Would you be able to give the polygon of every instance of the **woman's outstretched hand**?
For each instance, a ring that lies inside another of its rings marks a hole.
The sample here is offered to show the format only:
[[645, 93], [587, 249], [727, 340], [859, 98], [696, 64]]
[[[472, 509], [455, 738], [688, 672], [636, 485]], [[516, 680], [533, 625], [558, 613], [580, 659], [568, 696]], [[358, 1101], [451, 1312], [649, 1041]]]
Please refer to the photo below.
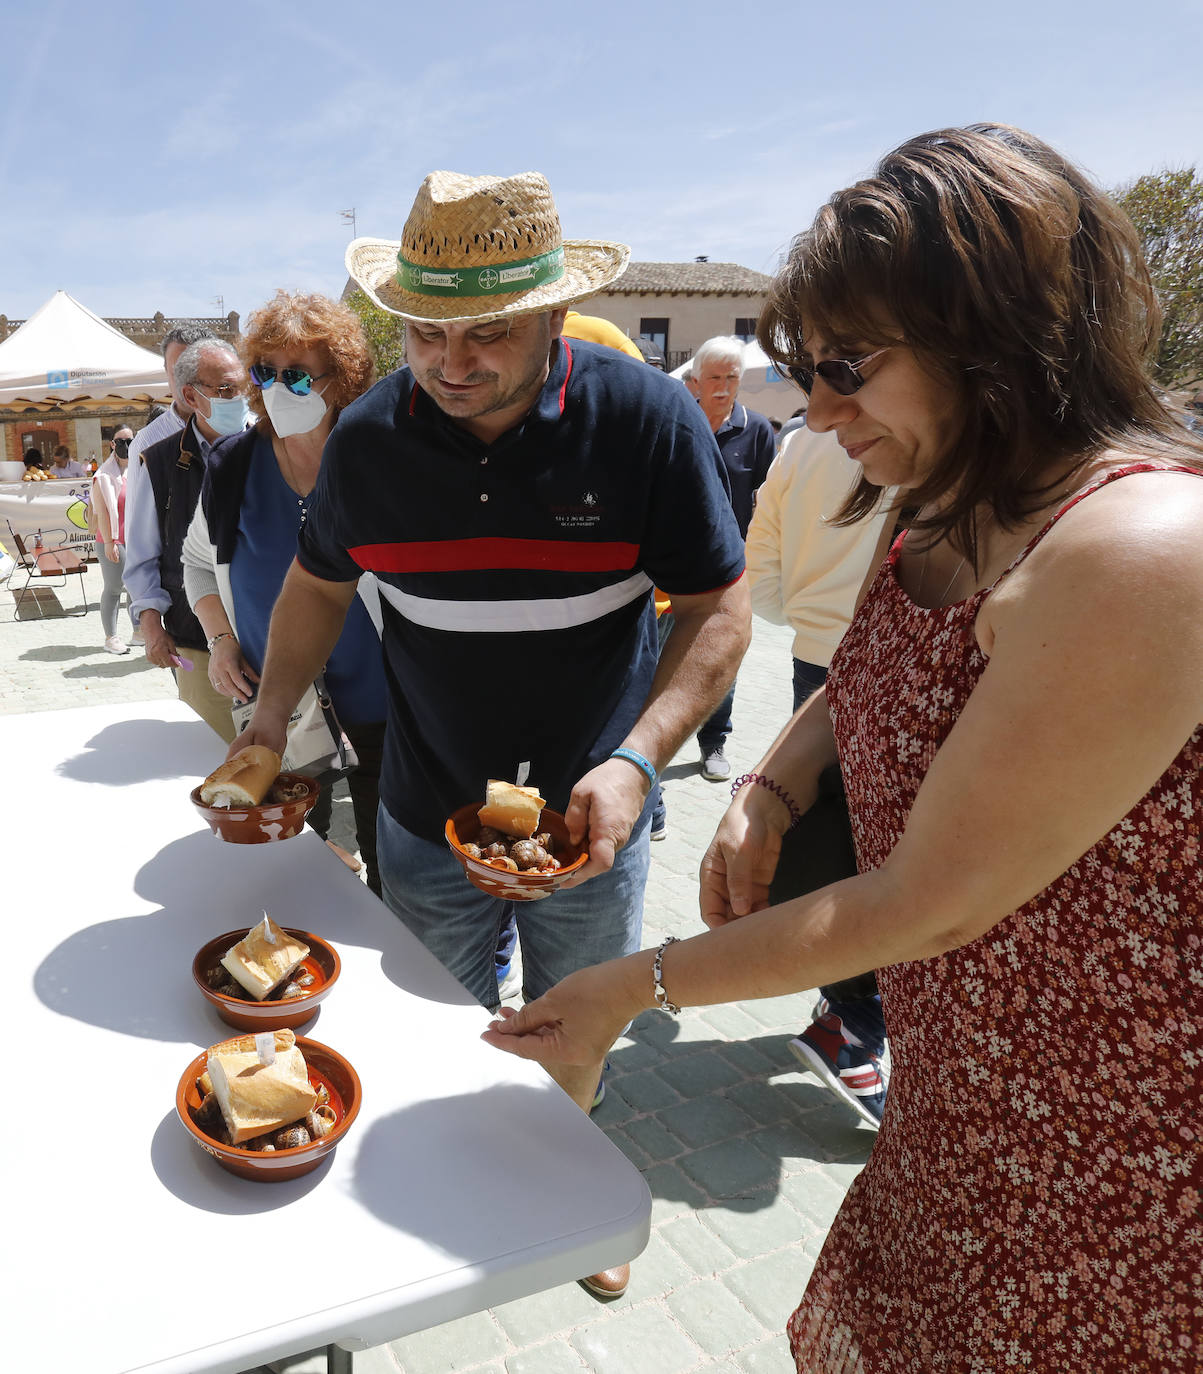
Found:
[[639, 955], [583, 969], [567, 977], [541, 997], [516, 1011], [501, 1007], [497, 1018], [481, 1036], [486, 1042], [509, 1053], [539, 1062], [585, 1111], [592, 1103], [607, 1053], [627, 1024], [651, 1001], [650, 954], [640, 961], [648, 964], [646, 999], [634, 994], [632, 965], [641, 960]]

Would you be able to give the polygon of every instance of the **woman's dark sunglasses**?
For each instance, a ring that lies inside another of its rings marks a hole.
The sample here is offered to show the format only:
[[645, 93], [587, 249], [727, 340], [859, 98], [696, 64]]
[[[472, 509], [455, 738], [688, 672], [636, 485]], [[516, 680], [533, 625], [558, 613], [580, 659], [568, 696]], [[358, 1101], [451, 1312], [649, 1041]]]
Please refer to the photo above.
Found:
[[290, 392], [301, 397], [310, 394], [313, 383], [321, 380], [330, 374], [322, 374], [316, 377], [299, 368], [285, 368], [278, 371], [274, 366], [255, 363], [249, 369], [252, 382], [263, 390], [269, 389], [278, 378]]
[[810, 367], [792, 364], [774, 363], [778, 372], [788, 377], [805, 393], [810, 396], [816, 376], [821, 377], [830, 388], [841, 396], [850, 396], [860, 389], [866, 380], [860, 373], [861, 368], [888, 350], [888, 346], [854, 360], [840, 359], [825, 360]]

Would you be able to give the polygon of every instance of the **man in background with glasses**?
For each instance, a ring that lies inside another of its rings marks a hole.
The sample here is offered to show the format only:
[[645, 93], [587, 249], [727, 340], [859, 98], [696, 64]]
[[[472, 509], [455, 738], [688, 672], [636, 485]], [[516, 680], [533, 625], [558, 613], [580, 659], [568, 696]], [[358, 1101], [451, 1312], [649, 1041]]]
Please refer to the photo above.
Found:
[[242, 391], [246, 375], [234, 347], [205, 330], [201, 337], [168, 354], [170, 335], [163, 345], [173, 397], [185, 422], [143, 449], [127, 554], [127, 585], [130, 589], [131, 611], [139, 616], [149, 662], [174, 671], [180, 698], [229, 743], [235, 736], [228, 698], [217, 693], [209, 682], [206, 637], [183, 592], [181, 549], [198, 500], [211, 446], [221, 435], [242, 430], [248, 414]]

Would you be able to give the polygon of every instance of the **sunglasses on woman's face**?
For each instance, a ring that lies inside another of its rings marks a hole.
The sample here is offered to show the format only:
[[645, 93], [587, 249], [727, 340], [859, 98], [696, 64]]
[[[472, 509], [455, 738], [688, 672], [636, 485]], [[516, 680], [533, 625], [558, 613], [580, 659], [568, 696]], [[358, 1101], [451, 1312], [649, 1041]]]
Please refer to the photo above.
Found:
[[313, 383], [324, 379], [328, 374], [314, 376], [301, 368], [289, 367], [279, 370], [269, 365], [256, 363], [250, 367], [250, 377], [254, 384], [263, 390], [268, 390], [278, 378], [293, 395], [305, 396], [310, 393]]
[[886, 347], [856, 359], [832, 359], [819, 362], [812, 367], [790, 364], [775, 364], [778, 372], [789, 377], [806, 394], [810, 396], [816, 376], [822, 378], [831, 389], [841, 396], [850, 396], [862, 387], [866, 380], [861, 374], [860, 369], [890, 349]]

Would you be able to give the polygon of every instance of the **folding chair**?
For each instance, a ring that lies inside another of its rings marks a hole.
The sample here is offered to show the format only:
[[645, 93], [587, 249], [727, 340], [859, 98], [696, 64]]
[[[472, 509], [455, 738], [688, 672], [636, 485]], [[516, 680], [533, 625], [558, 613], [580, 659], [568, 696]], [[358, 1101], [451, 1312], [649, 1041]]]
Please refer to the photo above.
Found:
[[21, 571], [25, 573], [25, 581], [17, 590], [13, 619], [18, 619], [22, 602], [27, 594], [36, 591], [35, 583], [64, 589], [70, 577], [78, 576], [83, 597], [82, 610], [59, 612], [63, 616], [85, 616], [89, 610], [86, 591], [86, 565], [75, 550], [66, 544], [67, 534], [65, 530], [40, 531], [33, 541], [15, 531], [10, 521], [6, 521], [15, 551], [16, 565], [9, 577], [10, 590]]

